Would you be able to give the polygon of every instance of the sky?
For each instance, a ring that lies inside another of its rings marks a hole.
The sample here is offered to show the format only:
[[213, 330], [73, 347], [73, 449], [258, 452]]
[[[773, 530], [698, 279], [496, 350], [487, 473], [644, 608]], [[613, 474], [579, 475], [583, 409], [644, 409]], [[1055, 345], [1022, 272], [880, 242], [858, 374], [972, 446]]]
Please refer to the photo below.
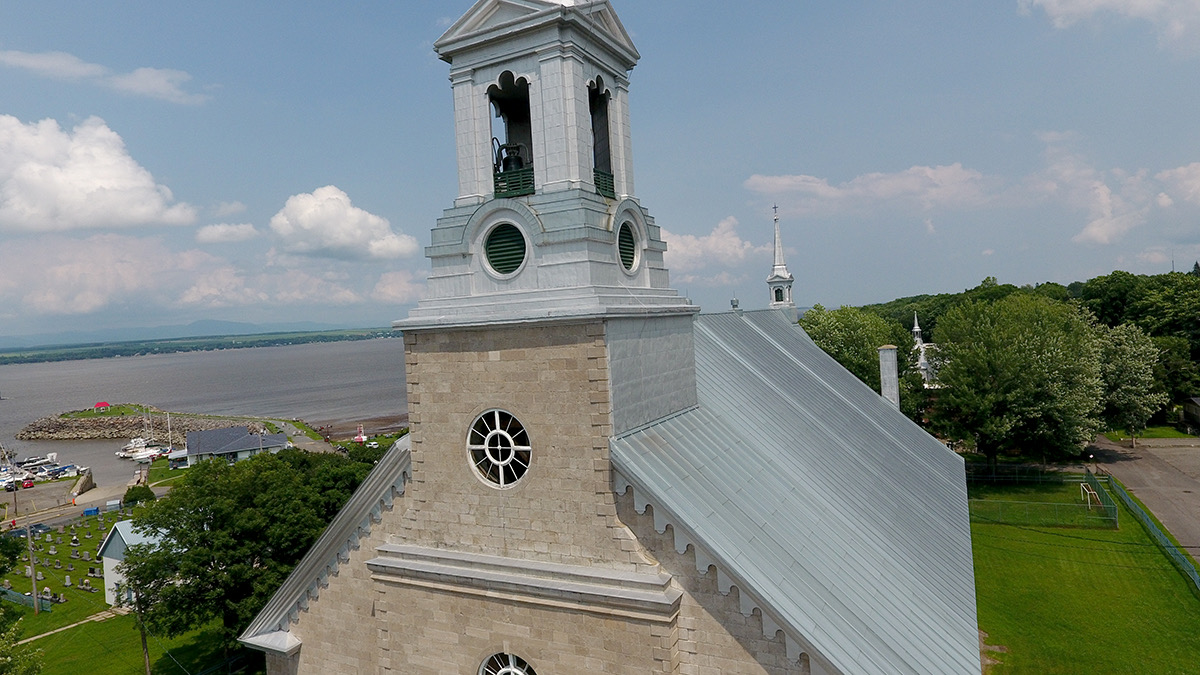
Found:
[[[988, 276], [1016, 285], [1083, 280], [1119, 269], [1145, 275], [1190, 268], [1200, 257], [1200, 0], [937, 0], [830, 2], [611, 0], [643, 57], [630, 76], [636, 195], [664, 231], [672, 285], [706, 310], [765, 306], [772, 259], [772, 205], [777, 205], [797, 305], [856, 305], [971, 288]], [[429, 230], [457, 192], [448, 68], [431, 45], [471, 4], [470, 0], [252, 3], [237, 1], [123, 3], [0, 0], [0, 336], [188, 323], [199, 319], [382, 326], [404, 317], [423, 293]]]

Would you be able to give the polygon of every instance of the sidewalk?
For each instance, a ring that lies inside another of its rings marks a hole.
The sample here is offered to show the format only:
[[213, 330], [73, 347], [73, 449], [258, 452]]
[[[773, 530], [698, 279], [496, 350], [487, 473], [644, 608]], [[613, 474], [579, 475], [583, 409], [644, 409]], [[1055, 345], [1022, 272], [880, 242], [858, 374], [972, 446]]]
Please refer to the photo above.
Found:
[[119, 608], [115, 607], [97, 613], [86, 618], [81, 621], [65, 626], [34, 636], [18, 641], [18, 645], [25, 644], [47, 636], [67, 630], [86, 623], [103, 621], [115, 616], [128, 614], [129, 610], [125, 608]]

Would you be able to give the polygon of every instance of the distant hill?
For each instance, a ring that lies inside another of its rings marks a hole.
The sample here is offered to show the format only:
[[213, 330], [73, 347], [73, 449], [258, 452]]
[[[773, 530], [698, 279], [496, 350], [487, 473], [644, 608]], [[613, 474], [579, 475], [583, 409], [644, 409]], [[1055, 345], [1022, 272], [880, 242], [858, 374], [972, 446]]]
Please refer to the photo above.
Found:
[[343, 329], [351, 326], [310, 322], [299, 322], [260, 324], [217, 320], [198, 320], [184, 325], [172, 325], [152, 327], [137, 327], [48, 333], [18, 336], [0, 336], [0, 350], [120, 342], [201, 337], [323, 331]]

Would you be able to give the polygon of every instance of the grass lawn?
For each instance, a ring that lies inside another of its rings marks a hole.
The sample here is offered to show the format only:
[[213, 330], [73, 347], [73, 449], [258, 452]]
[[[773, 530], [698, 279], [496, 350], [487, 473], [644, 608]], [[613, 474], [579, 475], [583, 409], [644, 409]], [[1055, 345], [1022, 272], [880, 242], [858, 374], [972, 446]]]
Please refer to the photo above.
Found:
[[[1001, 662], [988, 672], [997, 675], [1016, 673], [1056, 674], [1105, 672], [1170, 674], [1196, 672], [1196, 655], [1200, 653], [1200, 598], [1127, 511], [1121, 508], [1121, 530], [1109, 530], [1020, 526], [971, 522], [980, 630], [988, 633], [987, 644], [1003, 646], [1008, 652], [992, 655]], [[1046, 486], [1045, 498], [1036, 496], [1036, 487], [1020, 486], [1021, 499], [1049, 501], [1062, 486]]]
[[[144, 671], [140, 637], [133, 615], [126, 615], [99, 622], [90, 622], [38, 640], [32, 644], [41, 649], [44, 667], [41, 675], [70, 675], [81, 673], [92, 675], [141, 675]], [[185, 675], [198, 672], [223, 661], [218, 632], [214, 627], [190, 632], [175, 638], [158, 638], [148, 635], [148, 642], [152, 672], [158, 675]], [[249, 668], [246, 673], [263, 672], [261, 657], [257, 657], [256, 667]]]
[[173, 470], [169, 468], [169, 460], [162, 458], [152, 462], [148, 479], [148, 485], [169, 485], [186, 474], [187, 468], [181, 468]]
[[[1195, 437], [1183, 433], [1170, 426], [1158, 426], [1154, 427], [1149, 427], [1142, 433], [1137, 438], [1154, 439], [1187, 438], [1193, 438]], [[1123, 429], [1118, 429], [1105, 432], [1104, 436], [1113, 442], [1129, 441], [1130, 437], [1127, 431]]]

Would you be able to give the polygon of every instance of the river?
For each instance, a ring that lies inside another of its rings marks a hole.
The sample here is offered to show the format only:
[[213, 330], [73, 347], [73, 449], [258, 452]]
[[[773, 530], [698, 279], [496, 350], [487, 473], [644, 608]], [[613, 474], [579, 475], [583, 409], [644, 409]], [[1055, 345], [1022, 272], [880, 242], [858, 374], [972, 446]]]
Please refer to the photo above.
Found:
[[99, 461], [123, 445], [125, 441], [17, 441], [14, 436], [27, 424], [41, 417], [90, 407], [97, 402], [149, 404], [164, 410], [213, 414], [246, 415], [289, 419], [299, 417], [314, 425], [330, 425], [343, 433], [362, 422], [368, 432], [388, 431], [407, 423], [403, 341], [398, 338], [337, 342], [0, 366], [0, 444], [21, 456], [59, 452], [59, 462], [92, 465], [98, 484], [132, 472], [132, 463]]

